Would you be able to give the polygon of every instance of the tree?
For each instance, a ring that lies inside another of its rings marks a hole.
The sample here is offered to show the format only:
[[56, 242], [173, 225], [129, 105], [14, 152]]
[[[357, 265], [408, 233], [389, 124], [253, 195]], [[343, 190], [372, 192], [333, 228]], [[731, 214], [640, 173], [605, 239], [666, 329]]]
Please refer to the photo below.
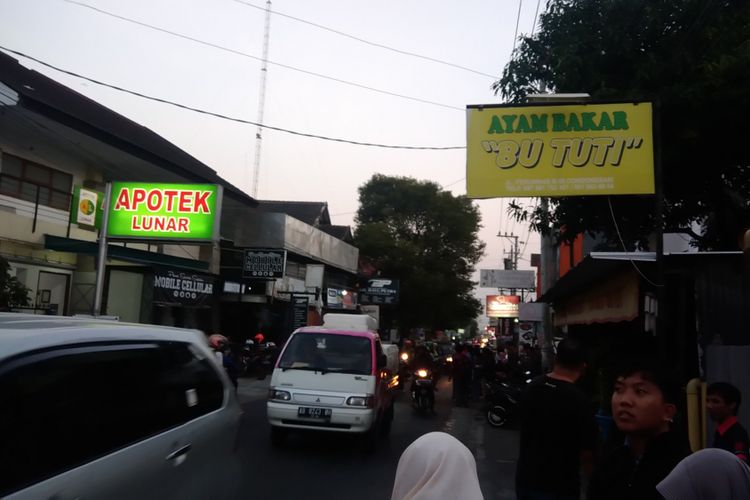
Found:
[[355, 241], [361, 252], [383, 277], [400, 280], [400, 302], [395, 312], [398, 325], [402, 330], [418, 327], [447, 329], [465, 325], [481, 311], [481, 304], [472, 294], [475, 283], [470, 280], [476, 264], [483, 255], [484, 244], [477, 239], [481, 218], [477, 207], [464, 196], [455, 197], [435, 183], [408, 178], [375, 175], [359, 189], [360, 206], [357, 213]]
[[10, 265], [4, 257], [0, 256], [0, 311], [4, 310], [8, 310], [13, 307], [25, 307], [29, 305], [29, 294], [30, 290], [26, 287], [15, 277], [10, 275]]
[[[648, 0], [549, 0], [536, 35], [522, 38], [501, 79], [492, 86], [511, 102], [522, 102], [527, 94], [546, 91], [590, 93], [594, 99], [657, 99], [660, 105], [665, 197], [665, 231], [686, 232], [693, 236], [695, 245], [702, 249], [737, 249], [737, 239], [750, 225], [750, 151], [747, 147], [747, 121], [750, 110], [750, 96], [744, 83], [750, 80], [750, 3], [744, 0], [675, 0], [659, 2]], [[527, 210], [516, 205], [512, 212], [520, 220], [528, 220], [534, 230], [572, 237], [583, 231], [606, 233], [619, 248], [606, 196], [552, 199], [548, 216], [541, 209]], [[650, 197], [622, 196], [612, 198], [618, 224], [629, 247], [644, 247], [653, 227], [653, 201]], [[698, 235], [690, 229], [694, 222], [704, 226]]]

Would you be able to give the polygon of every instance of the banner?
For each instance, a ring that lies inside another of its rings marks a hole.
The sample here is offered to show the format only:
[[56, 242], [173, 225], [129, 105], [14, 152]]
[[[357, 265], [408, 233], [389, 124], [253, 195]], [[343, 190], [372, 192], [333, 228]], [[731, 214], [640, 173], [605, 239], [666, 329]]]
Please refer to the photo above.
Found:
[[520, 296], [514, 295], [486, 295], [486, 316], [493, 318], [517, 318], [519, 314]]
[[469, 106], [467, 110], [467, 195], [471, 198], [604, 195], [651, 194], [655, 193], [652, 121], [652, 103], [636, 103], [515, 106]]
[[155, 303], [189, 306], [211, 306], [210, 301], [214, 292], [214, 278], [210, 276], [170, 270], [164, 271], [159, 270], [154, 273], [153, 299]]
[[327, 288], [326, 295], [326, 306], [330, 309], [336, 309], [355, 310], [357, 305], [355, 293], [349, 290], [333, 288]]
[[242, 274], [243, 278], [268, 279], [280, 279], [284, 277], [286, 261], [286, 251], [281, 249], [277, 250], [257, 249], [244, 249], [243, 264]]
[[153, 184], [126, 182], [113, 182], [108, 228], [108, 236], [113, 238], [130, 239], [211, 241], [219, 238], [219, 216], [222, 190], [221, 186], [206, 184]]

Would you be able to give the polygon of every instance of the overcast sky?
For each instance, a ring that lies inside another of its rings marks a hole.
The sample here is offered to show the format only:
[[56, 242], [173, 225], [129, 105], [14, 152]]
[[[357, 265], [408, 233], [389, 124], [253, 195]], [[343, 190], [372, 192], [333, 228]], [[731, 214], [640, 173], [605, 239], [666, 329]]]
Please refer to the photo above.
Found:
[[[491, 89], [494, 78], [368, 45], [281, 15], [272, 15], [264, 124], [329, 137], [392, 145], [425, 146], [465, 146], [465, 105], [501, 102]], [[253, 121], [257, 119], [261, 63], [257, 59], [207, 46], [103, 14], [66, 0], [0, 0], [0, 45], [32, 55], [53, 65], [119, 86], [190, 106]], [[500, 75], [512, 50], [519, 0], [388, 0], [374, 1], [314, 0], [274, 0], [272, 10], [383, 45], [460, 65], [488, 75]], [[435, 181], [456, 194], [465, 194], [465, 151], [413, 151], [356, 146], [268, 131], [264, 132], [258, 199], [328, 201], [334, 224], [351, 224], [358, 205], [357, 190], [374, 172]], [[68, 76], [20, 58], [22, 62], [162, 135], [209, 166], [233, 184], [251, 193], [256, 128], [144, 100]], [[264, 11], [233, 0], [80, 0], [90, 6], [258, 58], [262, 56]], [[479, 268], [499, 268], [510, 242], [497, 236], [499, 231], [513, 231], [529, 241], [524, 258], [539, 248], [538, 234], [527, 238], [528, 229], [501, 216], [506, 204], [500, 199], [479, 201], [483, 217], [482, 237], [488, 250]], [[530, 33], [533, 27], [538, 1], [523, 0], [518, 33]], [[279, 64], [393, 93], [442, 104], [428, 104], [360, 88], [286, 68]], [[263, 0], [242, 0], [264, 8]], [[528, 267], [528, 260], [522, 260], [519, 267]], [[479, 290], [481, 297], [492, 290]]]

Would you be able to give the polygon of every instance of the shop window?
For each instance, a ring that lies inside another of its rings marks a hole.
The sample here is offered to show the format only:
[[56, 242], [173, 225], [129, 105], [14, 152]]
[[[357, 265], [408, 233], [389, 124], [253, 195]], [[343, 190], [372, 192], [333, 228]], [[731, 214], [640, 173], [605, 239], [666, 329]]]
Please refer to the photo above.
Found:
[[306, 265], [291, 261], [287, 260], [285, 272], [286, 276], [303, 280], [306, 278]]
[[39, 204], [62, 210], [69, 210], [71, 192], [73, 179], [71, 175], [3, 152], [0, 170], [0, 193], [34, 203], [38, 194]]

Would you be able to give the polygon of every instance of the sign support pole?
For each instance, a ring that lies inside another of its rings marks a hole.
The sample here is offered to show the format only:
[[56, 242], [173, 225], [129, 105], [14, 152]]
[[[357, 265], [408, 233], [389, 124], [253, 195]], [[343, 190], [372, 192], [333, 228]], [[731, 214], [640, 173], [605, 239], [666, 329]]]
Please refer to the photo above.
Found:
[[95, 293], [93, 311], [93, 316], [99, 316], [101, 312], [106, 261], [107, 257], [107, 238], [111, 196], [112, 190], [112, 183], [107, 181], [106, 185], [104, 199], [104, 206], [101, 229], [100, 229], [96, 271], [96, 276]]

